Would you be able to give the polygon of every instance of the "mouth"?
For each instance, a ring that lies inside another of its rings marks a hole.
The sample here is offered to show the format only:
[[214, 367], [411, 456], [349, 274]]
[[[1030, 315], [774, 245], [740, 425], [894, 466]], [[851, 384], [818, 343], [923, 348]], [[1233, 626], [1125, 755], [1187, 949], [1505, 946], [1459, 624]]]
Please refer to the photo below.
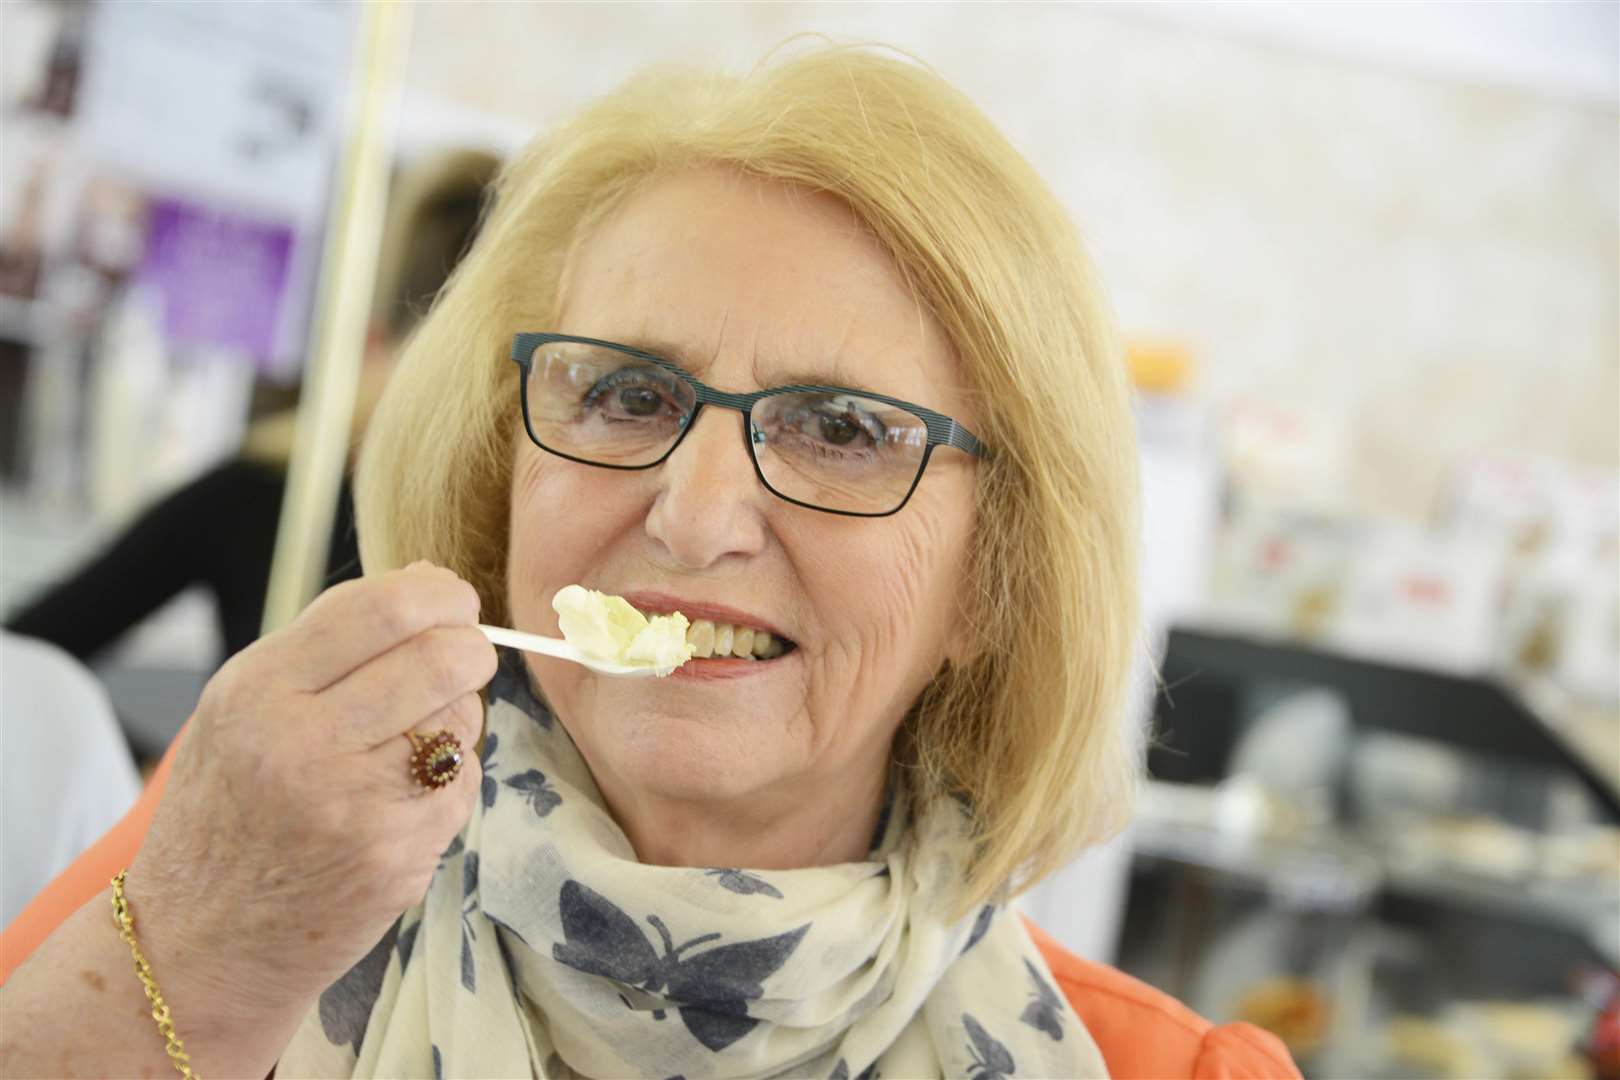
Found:
[[721, 667], [745, 670], [750, 667], [780, 659], [796, 651], [798, 645], [772, 624], [738, 609], [651, 592], [623, 593], [624, 599], [644, 615], [665, 615], [681, 612], [688, 620], [687, 642], [693, 647], [693, 658], [676, 670], [676, 676], [692, 668], [717, 669]]

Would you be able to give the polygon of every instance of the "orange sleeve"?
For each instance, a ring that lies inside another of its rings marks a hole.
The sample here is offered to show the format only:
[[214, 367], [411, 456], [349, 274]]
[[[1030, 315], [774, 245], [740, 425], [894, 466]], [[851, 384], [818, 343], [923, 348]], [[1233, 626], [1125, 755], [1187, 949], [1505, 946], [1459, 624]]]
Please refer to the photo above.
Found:
[[119, 871], [128, 866], [139, 850], [162, 796], [184, 728], [171, 744], [134, 806], [114, 827], [76, 859], [18, 914], [0, 936], [0, 985], [69, 917], [101, 892]]
[[1299, 1080], [1300, 1074], [1283, 1043], [1272, 1034], [1248, 1024], [1213, 1025], [1176, 999], [1114, 968], [1080, 959], [1027, 919], [1025, 925], [1065, 995], [1097, 1045], [1114, 1080]]
[[1249, 1023], [1230, 1023], [1212, 1029], [1206, 1036], [1192, 1071], [1193, 1080], [1299, 1080], [1301, 1074], [1281, 1040], [1271, 1033]]

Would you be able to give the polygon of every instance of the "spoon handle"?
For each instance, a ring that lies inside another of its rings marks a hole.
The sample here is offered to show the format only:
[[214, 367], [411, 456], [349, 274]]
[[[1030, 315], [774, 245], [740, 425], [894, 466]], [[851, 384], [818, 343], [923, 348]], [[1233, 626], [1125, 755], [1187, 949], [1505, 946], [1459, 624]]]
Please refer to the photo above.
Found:
[[495, 626], [479, 624], [479, 629], [491, 643], [542, 654], [574, 662], [604, 674], [623, 676], [645, 676], [655, 674], [654, 668], [629, 666], [597, 660], [587, 655], [566, 641]]
[[578, 662], [586, 659], [582, 653], [566, 641], [495, 626], [480, 624], [478, 628], [492, 643]]

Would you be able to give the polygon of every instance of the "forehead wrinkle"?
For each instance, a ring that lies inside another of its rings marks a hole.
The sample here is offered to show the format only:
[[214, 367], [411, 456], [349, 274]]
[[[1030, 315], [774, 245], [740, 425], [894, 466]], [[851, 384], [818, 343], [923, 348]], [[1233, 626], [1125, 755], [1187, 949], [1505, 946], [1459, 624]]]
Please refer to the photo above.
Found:
[[784, 362], [763, 358], [756, 354], [752, 371], [754, 383], [761, 389], [792, 385], [828, 385], [898, 397], [903, 395], [873, 384], [845, 365], [837, 355], [829, 362]]
[[[831, 347], [796, 345], [777, 346], [760, 342], [760, 328], [755, 326], [748, 342], [734, 341], [728, 345], [722, 341], [729, 327], [734, 336], [730, 303], [721, 312], [720, 330], [710, 345], [699, 344], [679, 331], [672, 333], [655, 329], [658, 310], [634, 303], [605, 314], [601, 321], [574, 322], [568, 331], [596, 337], [661, 357], [717, 389], [743, 393], [789, 385], [829, 385], [884, 395], [932, 407], [941, 407], [923, 385], [905, 386], [905, 379], [882, 378], [881, 361], [885, 355], [905, 356], [907, 369], [915, 366], [914, 343], [896, 343], [856, 356], [847, 346], [857, 320], [848, 317]], [[752, 385], [728, 385], [732, 381], [712, 376], [726, 348], [734, 348], [751, 358], [748, 371]], [[634, 321], [623, 321], [621, 312], [638, 314]], [[565, 318], [571, 321], [578, 317], [565, 312]]]
[[893, 390], [873, 385], [835, 355], [831, 360], [792, 358], [784, 354], [773, 355], [757, 346], [748, 350], [751, 359], [749, 370], [751, 386], [725, 385], [731, 381], [713, 377], [713, 369], [719, 360], [719, 351], [693, 348], [669, 337], [647, 334], [607, 339], [660, 357], [674, 363], [688, 373], [718, 389], [730, 392], [747, 392], [793, 384], [832, 385], [898, 396]]
[[[946, 406], [920, 353], [937, 334], [927, 309], [910, 280], [887, 253], [881, 263], [853, 262], [846, 265], [830, 294], [817, 303], [793, 305], [786, 325], [773, 332], [757, 318], [749, 318], [737, 295], [709, 296], [717, 304], [708, 310], [693, 310], [666, 289], [669, 253], [681, 250], [683, 239], [624, 232], [635, 199], [597, 227], [612, 254], [588, 248], [582, 261], [590, 263], [594, 287], [585, 296], [573, 291], [565, 308], [566, 330], [622, 343], [665, 358], [702, 380], [729, 392], [747, 392], [795, 383], [839, 386], [881, 394], [937, 408]], [[898, 271], [907, 302], [900, 322], [882, 326], [877, 339], [855, 346], [870, 327], [868, 290], [891, 291]], [[837, 203], [842, 212], [821, 226], [879, 248], [876, 239], [845, 204]], [[715, 370], [728, 357], [747, 358], [748, 367], [736, 366], [737, 374], [753, 385], [740, 385]], [[790, 187], [790, 203], [803, 207], [818, 201], [812, 193]], [[747, 194], [764, 204], [767, 192], [760, 186]], [[703, 323], [718, 327], [712, 336], [703, 331]]]
[[[712, 377], [725, 347], [717, 338], [713, 345], [697, 345], [683, 334], [662, 332], [654, 329], [656, 313], [643, 310], [635, 323], [621, 323], [611, 314], [600, 323], [590, 322], [569, 331], [599, 338], [663, 358], [702, 381], [728, 392], [746, 392], [792, 384], [825, 384], [905, 398], [906, 394], [895, 387], [876, 385], [845, 361], [842, 349], [805, 351], [791, 347], [775, 349], [759, 343], [757, 327], [749, 344], [735, 342], [730, 346], [751, 357], [749, 369], [752, 386], [727, 385], [731, 380]], [[722, 319], [721, 335], [727, 324], [728, 308]]]

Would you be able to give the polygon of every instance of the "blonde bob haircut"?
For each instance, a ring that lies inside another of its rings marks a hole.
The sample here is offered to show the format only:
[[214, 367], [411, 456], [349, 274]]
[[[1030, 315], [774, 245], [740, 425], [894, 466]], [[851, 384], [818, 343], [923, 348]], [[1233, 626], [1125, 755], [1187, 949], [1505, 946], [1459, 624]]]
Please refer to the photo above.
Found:
[[894, 749], [917, 801], [952, 795], [971, 808], [976, 833], [956, 911], [1008, 898], [1123, 826], [1134, 803], [1144, 740], [1126, 721], [1123, 705], [1137, 641], [1137, 487], [1127, 373], [1105, 299], [1066, 213], [1030, 166], [969, 101], [921, 65], [864, 48], [818, 45], [736, 77], [677, 69], [645, 72], [530, 145], [504, 169], [479, 237], [409, 344], [365, 440], [356, 487], [360, 545], [368, 574], [424, 559], [449, 567], [477, 586], [488, 621], [503, 621], [513, 440], [523, 438], [516, 369], [507, 357], [513, 332], [554, 329], [572, 251], [610, 211], [661, 173], [714, 165], [839, 197], [887, 250], [919, 300], [953, 343], [990, 457], [979, 462], [971, 574], [974, 646], [958, 664], [944, 666], [909, 714]]

